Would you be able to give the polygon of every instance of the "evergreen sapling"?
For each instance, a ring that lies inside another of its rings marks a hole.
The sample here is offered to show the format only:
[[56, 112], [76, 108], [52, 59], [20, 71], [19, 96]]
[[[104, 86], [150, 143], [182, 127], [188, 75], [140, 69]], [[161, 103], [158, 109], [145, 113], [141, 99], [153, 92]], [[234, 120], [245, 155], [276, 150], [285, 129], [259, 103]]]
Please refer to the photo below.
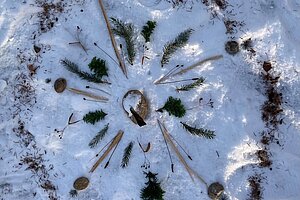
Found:
[[170, 41], [164, 46], [162, 59], [161, 60], [161, 67], [165, 66], [164, 65], [169, 63], [169, 60], [174, 53], [180, 48], [184, 47], [187, 43], [191, 34], [192, 34], [193, 30], [193, 29], [190, 28], [180, 33], [174, 40]]
[[129, 163], [129, 159], [130, 159], [133, 146], [134, 143], [132, 142], [130, 142], [126, 148], [125, 147], [124, 152], [122, 160], [121, 167], [123, 168], [127, 167]]
[[88, 65], [90, 69], [95, 75], [96, 76], [100, 78], [100, 79], [104, 76], [108, 76], [108, 72], [107, 74], [108, 69], [106, 65], [106, 64], [105, 60], [95, 57], [94, 57], [90, 63]]
[[89, 144], [90, 148], [92, 148], [96, 147], [96, 146], [99, 142], [100, 141], [103, 139], [107, 132], [109, 127], [109, 123], [107, 124], [106, 124], [104, 128], [99, 131], [95, 137], [91, 140]]
[[215, 136], [215, 132], [207, 129], [193, 127], [188, 125], [188, 124], [181, 122], [180, 122], [183, 126], [185, 130], [186, 130], [193, 135], [199, 136], [200, 137], [204, 137], [208, 139], [213, 139]]
[[163, 110], [165, 110], [170, 114], [168, 115], [173, 115], [180, 118], [184, 116], [186, 112], [184, 105], [182, 104], [180, 99], [174, 98], [170, 96], [167, 101], [163, 107], [157, 110], [159, 112], [163, 112]]
[[141, 193], [140, 195], [141, 199], [146, 200], [163, 200], [163, 198], [165, 191], [161, 188], [160, 184], [157, 179], [157, 174], [155, 174], [149, 171], [148, 173], [144, 172], [148, 180], [145, 184], [147, 185], [143, 188], [142, 187]]
[[135, 40], [134, 31], [135, 33], [134, 27], [132, 23], [126, 23], [120, 20], [115, 18], [111, 18], [111, 22], [112, 22], [114, 26], [112, 29], [113, 33], [123, 38], [124, 38], [126, 45], [127, 50], [128, 60], [131, 65], [133, 65], [134, 59], [136, 55], [135, 44]]
[[93, 125], [97, 122], [104, 119], [107, 114], [101, 110], [95, 110], [97, 111], [87, 113], [83, 118], [83, 121], [87, 123], [93, 124]]
[[147, 21], [146, 25], [144, 25], [142, 29], [141, 34], [144, 38], [146, 43], [149, 42], [150, 42], [150, 37], [152, 34], [156, 26], [156, 22], [154, 21]]
[[[145, 39], [145, 43], [149, 43], [150, 42], [150, 38], [152, 34], [153, 33], [156, 26], [156, 22], [154, 21], [147, 21], [146, 25], [144, 25], [142, 29], [141, 34], [144, 38]], [[150, 49], [147, 46], [147, 44], [144, 44], [143, 47], [144, 49], [142, 59], [142, 66], [144, 63], [145, 58], [148, 59], [150, 58], [145, 55], [145, 52]]]

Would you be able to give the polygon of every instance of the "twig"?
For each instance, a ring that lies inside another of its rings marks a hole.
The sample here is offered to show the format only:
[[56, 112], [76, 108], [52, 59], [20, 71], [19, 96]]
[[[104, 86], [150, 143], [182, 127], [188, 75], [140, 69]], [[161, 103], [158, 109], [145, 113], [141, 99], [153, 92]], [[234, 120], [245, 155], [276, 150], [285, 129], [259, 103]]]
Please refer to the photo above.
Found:
[[176, 66], [167, 72], [168, 73], [156, 81], [155, 80], [154, 84], [158, 84], [166, 80], [170, 77], [171, 77], [173, 73], [174, 73], [178, 70], [184, 66], [182, 65], [176, 65]]
[[170, 133], [170, 136], [176, 143], [183, 151], [187, 156], [191, 161], [192, 159], [192, 158], [180, 144]]
[[95, 41], [94, 44], [94, 45], [104, 53], [110, 58], [118, 65], [119, 65], [116, 60], [105, 51], [99, 46], [98, 45]]
[[88, 54], [87, 51], [88, 50], [83, 44], [79, 36], [79, 32], [80, 34], [82, 30], [79, 26], [77, 26], [77, 30], [75, 38], [77, 41], [73, 42], [69, 42], [69, 45], [74, 45], [78, 44], [85, 52], [87, 54]]
[[120, 54], [117, 47], [117, 43], [116, 42], [113, 34], [111, 28], [109, 20], [104, 7], [102, 0], [98, 0], [99, 3], [106, 23], [109, 34], [112, 44], [113, 47], [117, 58], [119, 62], [119, 65], [122, 71], [126, 77], [127, 78], [128, 78], [127, 73], [126, 67], [124, 63], [121, 58]]
[[[144, 149], [139, 141], [138, 137], [137, 139], [139, 146], [141, 149], [143, 153], [144, 157], [144, 162], [142, 166], [140, 167], [145, 167], [145, 169], [151, 168], [150, 167], [150, 162], [147, 157], [146, 154], [147, 151], [146, 150], [148, 150], [148, 147], [147, 148], [145, 151]], [[148, 146], [149, 146], [150, 143], [148, 143]]]

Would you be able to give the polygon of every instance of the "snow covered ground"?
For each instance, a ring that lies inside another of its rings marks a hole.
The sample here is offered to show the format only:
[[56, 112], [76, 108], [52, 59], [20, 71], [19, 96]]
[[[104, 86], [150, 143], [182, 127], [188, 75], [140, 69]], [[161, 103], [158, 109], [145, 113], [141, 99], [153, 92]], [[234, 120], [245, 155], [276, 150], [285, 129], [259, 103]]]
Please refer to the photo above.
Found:
[[[111, 200], [140, 199], [140, 191], [146, 181], [143, 171], [150, 170], [158, 174], [158, 178], [165, 192], [164, 199], [177, 200], [209, 199], [206, 186], [196, 179], [194, 183], [172, 150], [171, 154], [174, 164], [174, 173], [172, 173], [167, 149], [156, 119], [164, 122], [168, 130], [193, 159], [186, 162], [209, 184], [217, 181], [223, 185], [228, 199], [254, 199], [249, 177], [257, 175], [261, 177], [260, 187], [262, 200], [296, 200], [300, 198], [300, 88], [300, 58], [297, 53], [300, 49], [300, 29], [298, 25], [300, 17], [300, 0], [227, 0], [226, 8], [222, 8], [213, 1], [188, 1], [184, 6], [174, 7], [165, 0], [103, 0], [108, 15], [134, 24], [137, 31], [137, 54], [133, 66], [125, 61], [128, 72], [128, 80], [123, 74], [119, 67], [105, 54], [96, 47], [95, 43], [113, 57], [114, 53], [103, 16], [97, 0], [23, 0], [1, 0], [0, 5], [0, 189], [0, 199], [71, 199], [69, 192], [73, 187], [74, 179], [84, 175], [91, 180], [87, 189], [78, 193], [77, 199], [98, 199]], [[266, 145], [261, 142], [261, 132], [271, 130], [262, 119], [261, 108], [267, 99], [265, 84], [262, 77], [264, 61], [271, 61], [272, 67], [270, 74], [281, 77], [275, 87], [277, 92], [282, 94], [282, 111], [279, 116], [282, 122], [275, 131], [271, 143]], [[187, 92], [176, 92], [175, 88], [183, 83], [156, 85], [152, 83], [177, 65], [188, 66], [210, 56], [222, 54], [222, 59], [206, 63], [173, 80], [203, 76], [206, 84]], [[81, 79], [64, 68], [60, 61], [66, 58], [78, 64], [82, 70], [86, 70], [89, 63], [94, 56], [105, 59], [109, 67], [109, 85], [90, 83]], [[122, 98], [127, 91], [133, 89], [143, 91], [149, 102], [149, 116], [146, 120], [147, 126], [140, 127], [130, 121], [122, 109]], [[82, 96], [67, 91], [57, 94], [53, 87], [55, 79], [65, 77], [69, 87], [85, 90], [87, 85], [108, 91], [110, 96], [95, 90], [87, 90], [110, 98], [108, 103], [84, 101]], [[124, 130], [124, 135], [108, 167], [104, 169], [105, 161], [92, 173], [88, 172], [96, 161], [95, 156], [103, 146], [113, 138], [119, 130]], [[188, 28], [194, 30], [187, 45], [171, 57], [170, 63], [161, 68], [160, 63], [164, 45]], [[108, 114], [104, 120], [93, 125], [80, 122], [66, 128], [63, 135], [59, 136], [55, 129], [63, 129], [72, 113], [75, 119], [81, 119], [87, 112], [102, 109]], [[169, 96], [180, 98], [188, 110], [183, 119], [154, 111], [162, 106]], [[141, 65], [144, 40], [139, 32], [148, 20], [156, 20], [157, 26], [151, 38], [145, 64]], [[233, 56], [224, 51], [227, 40], [235, 40], [241, 43], [251, 37], [255, 54], [241, 48], [239, 53]], [[216, 137], [211, 140], [191, 135], [182, 128], [180, 121], [215, 131]], [[96, 148], [91, 149], [87, 144], [106, 123], [110, 124], [108, 133]], [[132, 140], [134, 144], [129, 166], [124, 169], [120, 167], [124, 149]], [[261, 167], [257, 153], [260, 149], [267, 151], [272, 163], [269, 167]], [[151, 164], [149, 169], [142, 168], [144, 155], [139, 146], [138, 141], [144, 146], [150, 141], [151, 149], [146, 155]], [[229, 21], [236, 21], [230, 32], [224, 24]], [[88, 51], [77, 45], [69, 45], [79, 39]], [[118, 44], [124, 41], [116, 37]]]

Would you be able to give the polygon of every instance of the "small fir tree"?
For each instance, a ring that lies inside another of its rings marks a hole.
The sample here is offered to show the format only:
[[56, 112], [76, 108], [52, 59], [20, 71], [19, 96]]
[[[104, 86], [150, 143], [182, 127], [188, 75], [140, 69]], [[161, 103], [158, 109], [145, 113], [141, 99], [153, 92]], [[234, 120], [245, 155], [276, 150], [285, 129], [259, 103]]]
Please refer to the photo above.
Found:
[[140, 197], [144, 200], [163, 200], [163, 198], [165, 191], [161, 188], [160, 183], [157, 179], [157, 174], [155, 174], [149, 171], [148, 173], [144, 172], [148, 180], [145, 184], [147, 185], [143, 188], [142, 188]]
[[107, 132], [109, 127], [109, 123], [107, 124], [106, 124], [104, 128], [99, 131], [95, 137], [91, 140], [89, 144], [90, 148], [92, 148], [96, 147], [96, 146], [99, 142], [100, 141], [103, 139]]
[[108, 69], [106, 65], [106, 64], [105, 60], [95, 57], [94, 57], [88, 65], [90, 69], [94, 74], [96, 76], [100, 78], [100, 79], [104, 76], [108, 76], [108, 72], [107, 74]]
[[124, 152], [122, 160], [121, 167], [124, 168], [128, 166], [131, 155], [132, 150], [134, 142], [133, 144], [132, 140], [124, 150]]
[[187, 43], [191, 34], [192, 34], [193, 30], [194, 29], [189, 28], [178, 35], [174, 40], [170, 41], [164, 46], [162, 59], [161, 60], [161, 67], [165, 66], [164, 65], [169, 63], [169, 60], [174, 53], [180, 48], [184, 47]]
[[193, 135], [199, 136], [200, 137], [204, 137], [208, 139], [213, 139], [215, 136], [215, 132], [207, 129], [193, 127], [188, 125], [188, 124], [181, 122], [180, 122], [183, 126], [185, 130], [186, 130]]
[[184, 116], [186, 112], [184, 105], [182, 104], [180, 99], [174, 98], [170, 96], [167, 101], [163, 107], [157, 110], [159, 112], [163, 112], [163, 110], [165, 110], [171, 115], [173, 115], [180, 118]]
[[156, 22], [154, 21], [147, 21], [146, 25], [144, 25], [142, 30], [141, 33], [141, 34], [144, 38], [146, 43], [149, 42], [150, 42], [150, 37], [152, 34], [156, 26]]
[[87, 123], [93, 124], [93, 125], [97, 122], [104, 119], [107, 114], [101, 110], [95, 110], [97, 111], [87, 113], [83, 118], [83, 121]]
[[132, 23], [126, 23], [119, 19], [113, 18], [111, 18], [111, 21], [114, 26], [112, 29], [113, 33], [123, 38], [124, 38], [126, 45], [127, 50], [128, 60], [131, 65], [133, 65], [134, 59], [136, 55], [135, 44], [135, 37], [134, 33], [135, 31], [134, 27]]

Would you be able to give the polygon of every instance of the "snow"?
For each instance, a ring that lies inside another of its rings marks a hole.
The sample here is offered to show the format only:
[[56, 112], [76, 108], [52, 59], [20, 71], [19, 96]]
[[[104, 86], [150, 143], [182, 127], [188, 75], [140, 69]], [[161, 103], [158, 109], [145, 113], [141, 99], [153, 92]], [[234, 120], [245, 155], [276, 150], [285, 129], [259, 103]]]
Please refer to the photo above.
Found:
[[[139, 199], [141, 189], [146, 181], [143, 171], [144, 156], [138, 144], [138, 140], [144, 147], [149, 141], [152, 147], [146, 155], [151, 165], [149, 170], [158, 174], [162, 187], [166, 191], [164, 199], [209, 199], [205, 185], [197, 181], [193, 182], [173, 151], [171, 153], [175, 167], [172, 174], [167, 149], [157, 123], [157, 118], [164, 122], [168, 130], [191, 156], [193, 161], [186, 159], [189, 165], [210, 184], [217, 181], [223, 184], [229, 199], [248, 199], [250, 191], [248, 177], [258, 172], [266, 178], [261, 183], [263, 190], [263, 199], [278, 200], [284, 199], [297, 200], [300, 195], [300, 152], [299, 148], [300, 138], [300, 79], [299, 34], [300, 0], [275, 1], [269, 0], [240, 1], [228, 0], [229, 5], [225, 11], [215, 6], [207, 7], [199, 1], [189, 2], [186, 7], [176, 8], [164, 1], [130, 0], [104, 0], [108, 15], [134, 24], [139, 31], [148, 20], [157, 20], [157, 27], [153, 34], [146, 54], [150, 59], [141, 65], [143, 38], [139, 35], [137, 39], [137, 54], [133, 67], [127, 61], [128, 80], [123, 74], [119, 67], [106, 55], [95, 46], [94, 42], [115, 59], [115, 55], [100, 8], [97, 0], [75, 0], [64, 2], [65, 10], [61, 13], [53, 13], [58, 20], [52, 29], [42, 33], [39, 30], [39, 19], [38, 14], [42, 9], [37, 2], [48, 2], [44, 0], [31, 0], [23, 1], [1, 0], [0, 5], [0, 145], [0, 199], [48, 199], [49, 193], [42, 188], [37, 176], [24, 165], [19, 165], [23, 156], [35, 152], [42, 154], [43, 163], [48, 170], [49, 179], [56, 188], [55, 195], [58, 199], [71, 199], [69, 193], [76, 178], [83, 176], [90, 178], [90, 186], [86, 190], [79, 192], [77, 199], [110, 199], [114, 200]], [[272, 162], [272, 169], [258, 167], [259, 160], [254, 152], [264, 148], [260, 142], [260, 132], [267, 130], [261, 118], [261, 107], [266, 99], [263, 82], [260, 76], [262, 69], [262, 61], [271, 60], [275, 73], [280, 75], [278, 90], [283, 94], [283, 122], [275, 136], [279, 140], [281, 145], [274, 143], [268, 146]], [[179, 79], [203, 76], [206, 80], [203, 86], [188, 92], [175, 92], [178, 84], [156, 85], [152, 83], [178, 64], [188, 66], [208, 57], [223, 54], [223, 59], [207, 62], [184, 75]], [[112, 85], [101, 85], [88, 82], [67, 71], [60, 63], [61, 59], [67, 58], [79, 65], [82, 70], [88, 70], [87, 65], [95, 55], [107, 61], [109, 68], [109, 81]], [[122, 98], [127, 91], [132, 89], [141, 90], [148, 99], [150, 107], [146, 126], [139, 127], [130, 120], [122, 109]], [[188, 44], [172, 57], [169, 64], [161, 68], [160, 61], [164, 44], [188, 28], [194, 29]], [[113, 138], [119, 130], [124, 130], [124, 135], [108, 167], [104, 169], [105, 161], [92, 173], [88, 172], [96, 161], [95, 156], [103, 146]], [[89, 91], [110, 98], [108, 103], [84, 101], [80, 95], [76, 95], [68, 91], [58, 94], [53, 89], [54, 80], [61, 77], [67, 78], [68, 86]], [[101, 109], [108, 114], [104, 120], [92, 125], [81, 122], [68, 126], [60, 139], [58, 134], [54, 129], [62, 130], [67, 124], [69, 116], [74, 113], [74, 120], [80, 120], [87, 112]], [[163, 106], [169, 96], [180, 98], [187, 109], [187, 114], [181, 119], [171, 116], [167, 112], [159, 113], [154, 111]], [[244, 49], [234, 56], [226, 53], [224, 48], [225, 42], [233, 38], [240, 43], [245, 39], [252, 37], [256, 56], [251, 57]], [[34, 94], [28, 103], [14, 98], [20, 73], [26, 74], [30, 83], [35, 90]], [[188, 134], [181, 126], [180, 121], [215, 131], [216, 139], [209, 140]], [[29, 146], [24, 146], [21, 140], [13, 130], [18, 127], [18, 120], [24, 121], [25, 127], [34, 137]], [[88, 143], [108, 122], [110, 126], [107, 134], [97, 147], [93, 149], [89, 148]], [[226, 34], [226, 29], [222, 20], [227, 18], [243, 21], [245, 25], [237, 28], [234, 34]], [[123, 151], [130, 141], [134, 141], [132, 155], [128, 167], [124, 169], [120, 167]], [[30, 76], [27, 65], [32, 64], [38, 67], [37, 74]], [[67, 44], [79, 39], [89, 51], [84, 51], [80, 46]], [[86, 85], [108, 91], [111, 96], [92, 89], [86, 89]], [[41, 53], [36, 54], [33, 49], [33, 44], [42, 47]], [[122, 38], [116, 37], [118, 43], [124, 44]], [[81, 28], [81, 32], [76, 36], [77, 26]], [[212, 19], [212, 11], [216, 12], [216, 17]], [[208, 103], [211, 98], [213, 105], [213, 109]], [[52, 79], [50, 83], [44, 82], [48, 78]], [[199, 97], [203, 99], [199, 105]]]

